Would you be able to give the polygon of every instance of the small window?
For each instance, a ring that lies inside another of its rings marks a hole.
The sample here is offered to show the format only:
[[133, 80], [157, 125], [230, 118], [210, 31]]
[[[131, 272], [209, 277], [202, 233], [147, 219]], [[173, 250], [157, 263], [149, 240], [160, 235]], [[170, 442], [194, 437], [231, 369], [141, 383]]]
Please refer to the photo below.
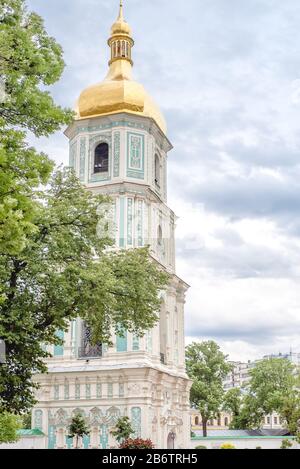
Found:
[[125, 47], [125, 41], [122, 41], [122, 57], [126, 57], [125, 49], [126, 45]]
[[162, 247], [163, 243], [163, 239], [162, 228], [160, 224], [158, 227], [158, 235], [157, 233], [158, 239], [158, 246]]
[[109, 148], [107, 143], [102, 143], [97, 146], [95, 150], [94, 167], [94, 173], [101, 173], [108, 172], [109, 156]]
[[160, 186], [160, 160], [158, 155], [156, 153], [155, 158], [155, 183], [159, 188]]

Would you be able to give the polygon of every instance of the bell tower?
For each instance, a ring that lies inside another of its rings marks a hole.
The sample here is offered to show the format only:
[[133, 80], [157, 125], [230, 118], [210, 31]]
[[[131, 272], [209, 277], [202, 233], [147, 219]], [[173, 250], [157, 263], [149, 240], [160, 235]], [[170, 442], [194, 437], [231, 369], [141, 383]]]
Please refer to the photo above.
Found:
[[65, 346], [52, 351], [53, 357], [48, 361], [49, 374], [38, 377], [43, 389], [36, 410], [40, 422], [42, 412], [44, 424], [40, 424], [49, 436], [48, 447], [59, 447], [72, 444], [67, 438], [66, 427], [74, 411], [79, 409], [93, 427], [93, 431], [83, 446], [95, 448], [107, 448], [116, 444], [112, 439], [109, 431], [119, 416], [128, 415], [131, 419], [138, 437], [151, 438], [157, 448], [167, 448], [170, 443], [170, 435], [175, 435], [175, 448], [188, 448], [190, 436], [189, 397], [190, 382], [185, 371], [184, 314], [185, 294], [189, 286], [176, 275], [175, 264], [175, 215], [167, 204], [167, 172], [168, 152], [173, 148], [166, 135], [167, 131], [165, 120], [160, 110], [141, 84], [137, 83], [132, 76], [132, 48], [134, 44], [130, 27], [124, 19], [122, 0], [118, 17], [112, 27], [108, 44], [111, 50], [108, 73], [103, 81], [82, 91], [76, 105], [76, 118], [66, 131], [70, 147], [70, 165], [75, 171], [83, 186], [96, 193], [109, 195], [112, 201], [111, 216], [114, 227], [115, 246], [120, 249], [131, 249], [150, 245], [151, 256], [171, 275], [171, 281], [166, 291], [162, 293], [162, 304], [159, 323], [141, 339], [124, 330], [122, 335], [112, 337], [113, 346], [109, 348], [101, 345], [92, 347], [89, 342], [89, 332], [80, 319], [71, 323], [69, 332], [64, 336]]

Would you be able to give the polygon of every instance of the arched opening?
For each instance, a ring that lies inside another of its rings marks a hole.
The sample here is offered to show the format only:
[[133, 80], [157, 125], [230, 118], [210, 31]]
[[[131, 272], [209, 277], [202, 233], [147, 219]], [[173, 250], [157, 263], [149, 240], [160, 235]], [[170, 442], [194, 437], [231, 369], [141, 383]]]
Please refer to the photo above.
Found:
[[122, 57], [126, 57], [125, 48], [125, 41], [122, 41]]
[[156, 153], [155, 158], [155, 182], [156, 186], [160, 187], [160, 159], [158, 155]]
[[161, 308], [159, 318], [159, 322], [160, 344], [160, 359], [162, 364], [166, 364], [167, 362], [167, 358], [166, 354], [167, 350], [167, 336], [168, 338], [167, 332], [168, 328], [167, 319], [167, 315], [166, 306], [164, 302], [163, 302], [161, 306]]
[[173, 432], [171, 432], [170, 434], [169, 432], [167, 444], [167, 449], [175, 449], [175, 444], [176, 434]]
[[114, 42], [113, 45], [113, 58], [116, 58], [117, 54], [117, 42]]
[[109, 160], [109, 147], [107, 143], [101, 143], [96, 147], [95, 151], [94, 160], [94, 174], [108, 172]]
[[158, 246], [161, 247], [162, 247], [163, 243], [163, 239], [162, 228], [160, 224], [158, 227], [157, 238]]
[[195, 420], [195, 426], [199, 426], [199, 417], [196, 417]]
[[229, 424], [228, 417], [225, 417], [224, 422], [224, 423], [227, 428]]

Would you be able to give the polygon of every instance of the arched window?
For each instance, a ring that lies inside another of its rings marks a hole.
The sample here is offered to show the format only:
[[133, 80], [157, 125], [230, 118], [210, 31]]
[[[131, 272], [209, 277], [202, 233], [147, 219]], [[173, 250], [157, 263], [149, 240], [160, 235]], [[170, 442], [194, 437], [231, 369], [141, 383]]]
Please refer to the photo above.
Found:
[[125, 41], [122, 41], [122, 57], [126, 57], [125, 50]]
[[108, 172], [109, 158], [109, 147], [107, 143], [101, 143], [96, 147], [95, 151], [94, 164], [94, 173], [101, 173]]
[[195, 420], [195, 425], [198, 426], [199, 426], [199, 417], [196, 417]]
[[156, 153], [155, 158], [155, 183], [159, 188], [160, 184], [160, 159], [158, 155]]
[[228, 417], [225, 417], [224, 422], [225, 426], [228, 427], [229, 422], [228, 421]]
[[163, 239], [162, 228], [160, 224], [158, 227], [158, 231], [157, 235], [158, 239], [158, 246], [160, 246], [161, 247], [163, 243]]
[[117, 43], [117, 56], [120, 57], [121, 53], [121, 44], [119, 40]]

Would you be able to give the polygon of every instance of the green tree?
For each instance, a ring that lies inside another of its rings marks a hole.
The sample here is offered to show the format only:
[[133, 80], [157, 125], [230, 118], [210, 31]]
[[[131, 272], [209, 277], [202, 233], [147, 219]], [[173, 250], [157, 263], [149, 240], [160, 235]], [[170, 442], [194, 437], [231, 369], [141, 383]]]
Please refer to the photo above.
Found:
[[232, 420], [230, 424], [230, 429], [247, 429], [256, 428], [260, 427], [263, 415], [263, 413], [257, 408], [255, 400], [250, 396], [245, 391], [240, 388], [232, 388], [224, 395], [223, 410], [231, 413], [232, 417]]
[[232, 388], [227, 391], [224, 397], [223, 410], [231, 413], [233, 417], [233, 418], [239, 416], [241, 412], [242, 402], [242, 392], [240, 388]]
[[226, 376], [232, 368], [228, 362], [226, 357], [221, 351], [218, 345], [212, 341], [198, 343], [193, 343], [186, 348], [186, 358], [187, 372], [190, 378], [193, 382], [190, 397], [192, 406], [198, 409], [202, 418], [203, 432], [203, 436], [207, 437], [207, 423], [209, 419], [216, 418], [221, 409], [224, 396], [223, 381]]
[[33, 132], [36, 136], [49, 135], [59, 129], [62, 124], [67, 124], [72, 117], [71, 111], [67, 111], [56, 105], [46, 88], [58, 81], [64, 69], [63, 53], [59, 44], [47, 34], [41, 17], [36, 14], [27, 11], [24, 0], [2, 0], [0, 6], [0, 73], [3, 90], [0, 105], [0, 118], [5, 125], [22, 127]]
[[18, 254], [0, 255], [0, 283], [6, 298], [0, 306], [0, 335], [6, 342], [7, 363], [0, 367], [0, 391], [1, 407], [11, 412], [26, 412], [34, 404], [33, 393], [34, 383], [32, 379], [33, 373], [47, 371], [43, 360], [48, 356], [43, 345], [61, 344], [56, 331], [68, 329], [70, 320], [80, 317], [91, 327], [93, 343], [110, 343], [111, 331], [127, 330], [141, 336], [156, 324], [161, 302], [159, 292], [165, 288], [168, 277], [149, 256], [148, 248], [117, 252], [106, 249], [112, 245], [112, 239], [98, 236], [99, 223], [105, 219], [99, 213], [99, 208], [108, 201], [101, 196], [86, 191], [69, 168], [55, 172], [47, 191], [39, 193], [39, 202], [37, 206], [34, 224], [36, 228], [32, 234], [27, 236], [27, 246]]
[[233, 416], [231, 428], [238, 429], [247, 429], [260, 428], [265, 416], [277, 412], [285, 422], [291, 434], [296, 435], [298, 427], [298, 422], [300, 418], [300, 395], [298, 385], [299, 377], [294, 366], [287, 359], [281, 359], [273, 358], [263, 360], [257, 363], [255, 367], [250, 370], [250, 381], [242, 390], [238, 389], [233, 389], [227, 392], [224, 399], [223, 408], [231, 412]]
[[19, 440], [18, 432], [22, 426], [22, 422], [20, 417], [5, 412], [0, 414], [0, 444], [7, 443], [13, 443]]
[[29, 129], [35, 136], [47, 136], [71, 121], [73, 113], [56, 105], [48, 91], [48, 87], [56, 82], [61, 76], [64, 66], [61, 47], [47, 34], [41, 18], [34, 13], [29, 13], [26, 9], [24, 0], [2, 0], [0, 4], [0, 240], [1, 252], [14, 255], [25, 247], [28, 235], [36, 228], [33, 223], [36, 207], [36, 197], [32, 197], [32, 190], [47, 182], [53, 167], [52, 163], [47, 156], [28, 147], [25, 141], [26, 133]]
[[285, 359], [272, 358], [260, 361], [250, 372], [251, 377], [248, 390], [249, 399], [254, 403], [253, 407], [264, 416], [275, 412], [279, 413], [286, 423], [291, 432], [294, 433], [297, 431], [297, 421], [300, 417], [300, 396], [297, 384], [299, 378], [294, 365], [289, 360]]
[[118, 443], [122, 443], [124, 440], [128, 440], [134, 433], [131, 422], [129, 418], [125, 416], [125, 417], [120, 418], [117, 422], [115, 428], [111, 433], [115, 438]]
[[30, 430], [32, 427], [32, 417], [31, 412], [28, 413], [23, 415], [22, 418], [22, 428]]
[[[21, 413], [28, 411], [34, 403], [32, 373], [47, 371], [43, 360], [48, 356], [43, 345], [61, 344], [56, 330], [67, 330], [70, 319], [81, 316], [92, 329], [94, 342], [109, 342], [111, 330], [127, 329], [139, 335], [155, 324], [160, 306], [158, 292], [166, 286], [167, 278], [149, 258], [147, 249], [119, 253], [109, 252], [112, 242], [107, 236], [100, 238], [97, 234], [99, 219], [98, 207], [108, 200], [84, 191], [71, 170], [58, 170], [49, 181], [54, 166], [49, 157], [26, 145], [26, 131], [31, 131], [36, 136], [47, 136], [71, 121], [73, 114], [55, 104], [47, 88], [60, 78], [64, 65], [61, 47], [47, 33], [39, 16], [26, 10], [24, 0], [3, 0], [0, 4], [0, 230], [0, 337], [5, 339], [7, 347], [7, 363], [0, 368], [0, 406], [2, 411]], [[49, 184], [50, 189], [46, 191], [39, 186]]]
[[79, 438], [82, 438], [90, 434], [90, 430], [86, 424], [85, 419], [79, 414], [78, 414], [73, 417], [70, 425], [68, 431], [69, 435], [67, 437], [72, 438], [76, 437], [76, 442], [75, 449], [78, 449], [79, 445]]

